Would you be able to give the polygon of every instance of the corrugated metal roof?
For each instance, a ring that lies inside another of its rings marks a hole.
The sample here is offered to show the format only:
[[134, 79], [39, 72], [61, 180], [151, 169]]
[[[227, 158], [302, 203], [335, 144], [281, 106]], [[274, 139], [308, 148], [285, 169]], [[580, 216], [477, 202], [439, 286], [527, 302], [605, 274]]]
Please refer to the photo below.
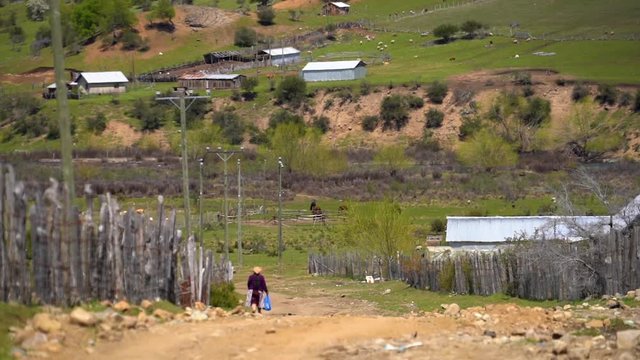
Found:
[[243, 75], [238, 74], [222, 74], [214, 73], [198, 72], [200, 73], [185, 74], [179, 77], [179, 80], [233, 80]]
[[80, 73], [79, 77], [83, 77], [89, 84], [106, 83], [128, 83], [128, 79], [126, 77], [122, 72], [118, 71], [112, 71], [108, 72], [84, 72]]
[[330, 3], [340, 8], [349, 8], [350, 6], [350, 5], [343, 2], [332, 2]]
[[339, 70], [354, 69], [360, 65], [365, 66], [367, 65], [361, 60], [354, 60], [350, 61], [338, 61], [316, 62], [309, 62], [301, 71], [311, 71], [334, 70]]
[[595, 232], [606, 231], [609, 227], [610, 218], [606, 216], [586, 216], [574, 217], [552, 216], [514, 216], [512, 217], [447, 217], [446, 241], [451, 243], [462, 242], [482, 243], [491, 242], [504, 242], [510, 239], [522, 238], [550, 239], [548, 238], [578, 240], [582, 238], [575, 229], [589, 229]]
[[282, 56], [287, 55], [298, 54], [301, 52], [300, 51], [292, 47], [284, 47], [286, 48], [267, 49], [263, 50], [263, 52], [272, 56]]

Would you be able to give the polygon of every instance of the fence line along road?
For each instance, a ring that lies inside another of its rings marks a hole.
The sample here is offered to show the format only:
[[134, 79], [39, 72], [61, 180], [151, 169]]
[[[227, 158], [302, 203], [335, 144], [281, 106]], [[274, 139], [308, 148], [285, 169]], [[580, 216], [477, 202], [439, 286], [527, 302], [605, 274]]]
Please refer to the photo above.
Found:
[[[27, 193], [23, 182], [16, 180], [12, 166], [0, 164], [0, 301], [16, 302], [24, 304], [40, 303], [62, 305], [71, 305], [91, 300], [124, 299], [135, 302], [145, 299], [164, 299], [186, 306], [198, 300], [208, 304], [211, 283], [230, 280], [229, 262], [215, 263], [212, 251], [197, 250], [194, 237], [184, 240], [176, 224], [176, 210], [166, 211], [160, 195], [156, 219], [148, 217], [131, 209], [124, 212], [109, 194], [99, 196], [99, 202], [88, 186], [85, 192], [86, 210], [81, 213], [74, 209], [72, 218], [66, 219], [60, 201], [64, 198], [61, 185], [53, 180], [51, 186], [43, 192]], [[94, 213], [100, 214], [94, 219]]]

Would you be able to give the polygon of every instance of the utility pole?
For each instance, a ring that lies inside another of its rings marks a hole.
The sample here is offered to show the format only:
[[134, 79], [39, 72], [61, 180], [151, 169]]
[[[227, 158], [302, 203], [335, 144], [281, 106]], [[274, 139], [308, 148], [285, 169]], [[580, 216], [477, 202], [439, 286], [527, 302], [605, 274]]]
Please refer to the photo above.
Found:
[[199, 159], [199, 232], [200, 244], [200, 248], [203, 249], [203, 175], [204, 161], [204, 157]]
[[[182, 88], [177, 91], [178, 96], [160, 97], [156, 97], [156, 101], [169, 101], [180, 110], [181, 136], [181, 158], [182, 166], [183, 188], [185, 219], [185, 224], [186, 234], [185, 239], [192, 235], [190, 223], [190, 210], [189, 187], [188, 162], [187, 140], [186, 115], [186, 111], [197, 99], [209, 99], [209, 96], [196, 96], [188, 95], [186, 88]], [[190, 100], [189, 105], [186, 105], [186, 100]], [[160, 95], [160, 93], [156, 91], [156, 96]], [[178, 99], [178, 103], [174, 102]]]
[[238, 157], [237, 161], [238, 175], [238, 196], [237, 219], [237, 240], [238, 256], [238, 260], [239, 266], [243, 266], [243, 257], [242, 250], [243, 252], [242, 239], [242, 194], [241, 190], [242, 186], [241, 185], [242, 181], [241, 174], [241, 161]]
[[282, 259], [284, 247], [283, 245], [282, 230], [282, 169], [284, 166], [281, 157], [278, 157], [278, 175], [279, 179], [278, 182], [278, 252], [279, 264], [282, 265]]
[[229, 262], [229, 249], [228, 226], [228, 200], [227, 202], [228, 194], [228, 171], [227, 162], [234, 154], [243, 152], [244, 148], [242, 147], [238, 150], [225, 150], [220, 147], [217, 148], [217, 150], [212, 150], [207, 147], [207, 153], [211, 152], [216, 154], [224, 163], [224, 201], [223, 205], [224, 211], [224, 248], [225, 260]]

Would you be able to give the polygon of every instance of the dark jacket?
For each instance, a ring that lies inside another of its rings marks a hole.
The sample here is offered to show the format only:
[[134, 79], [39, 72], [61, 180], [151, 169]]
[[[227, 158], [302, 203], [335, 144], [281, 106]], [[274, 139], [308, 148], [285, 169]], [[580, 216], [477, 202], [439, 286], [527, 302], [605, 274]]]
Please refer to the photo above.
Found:
[[267, 284], [266, 286], [266, 281], [263, 275], [254, 273], [253, 274], [249, 276], [247, 283], [247, 288], [250, 290], [264, 291], [264, 292], [268, 293]]

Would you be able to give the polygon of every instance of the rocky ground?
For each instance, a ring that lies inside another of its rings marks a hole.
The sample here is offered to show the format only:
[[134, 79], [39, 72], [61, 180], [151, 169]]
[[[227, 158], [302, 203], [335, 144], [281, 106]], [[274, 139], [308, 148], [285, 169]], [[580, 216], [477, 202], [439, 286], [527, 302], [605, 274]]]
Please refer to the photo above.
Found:
[[[437, 311], [412, 313], [402, 317], [384, 316], [371, 304], [335, 296], [301, 298], [272, 294], [279, 310], [256, 316], [248, 313], [241, 307], [228, 311], [199, 304], [176, 314], [157, 307], [153, 302], [145, 301], [136, 306], [123, 301], [113, 304], [106, 302], [106, 310], [90, 312], [78, 307], [68, 312], [48, 306], [24, 327], [11, 329], [15, 345], [13, 355], [17, 358], [80, 359], [210, 359], [247, 359], [259, 356], [264, 359], [366, 359], [477, 359], [494, 358], [525, 359], [637, 359], [640, 355], [640, 309], [629, 308], [616, 298], [606, 297], [596, 304], [567, 305], [549, 309], [537, 307], [527, 308], [509, 304], [491, 305], [462, 309], [456, 304], [445, 304]], [[639, 291], [629, 293], [626, 297], [640, 297]]]

